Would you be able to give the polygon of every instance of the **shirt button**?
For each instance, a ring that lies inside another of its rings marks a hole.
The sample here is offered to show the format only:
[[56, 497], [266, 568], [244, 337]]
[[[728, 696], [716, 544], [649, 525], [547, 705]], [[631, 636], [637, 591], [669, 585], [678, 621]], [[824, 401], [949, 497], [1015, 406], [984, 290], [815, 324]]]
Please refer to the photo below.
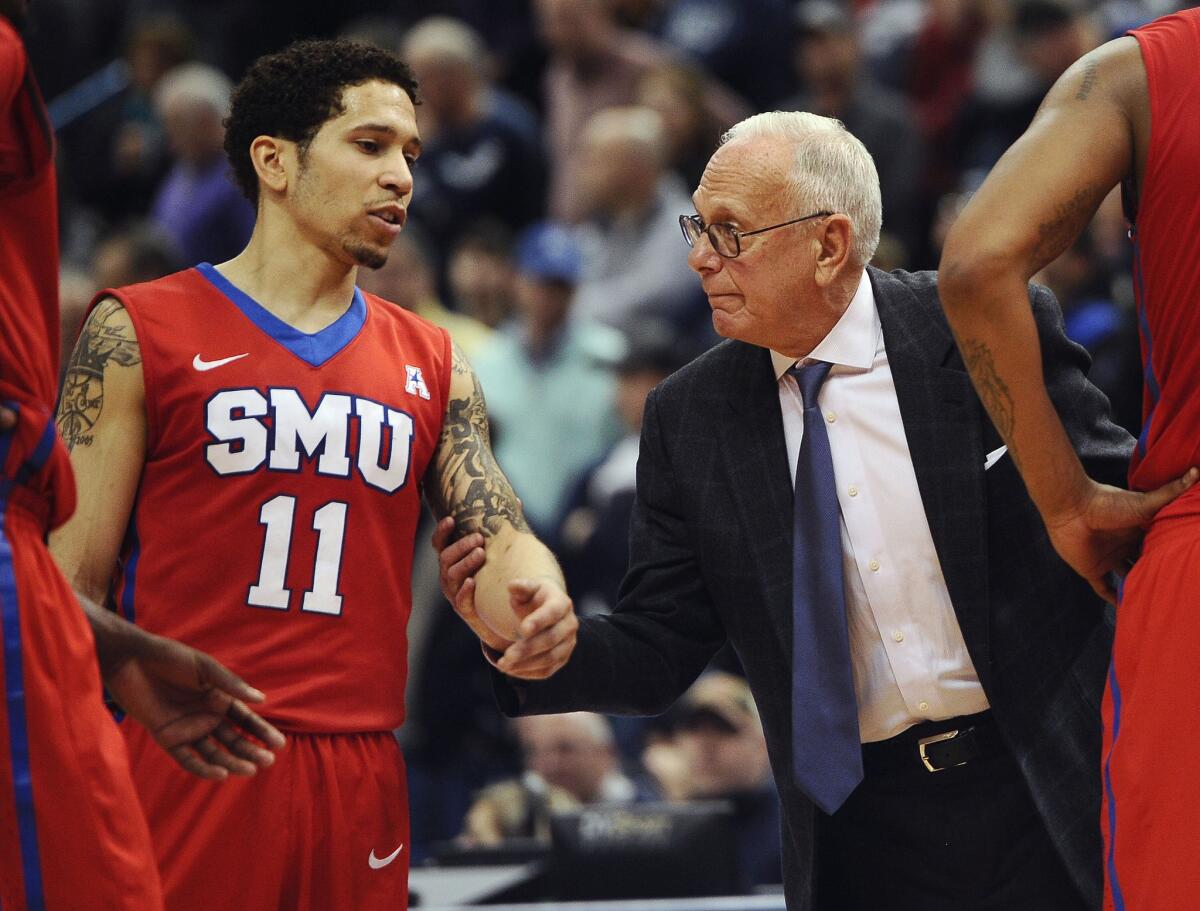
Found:
[[901, 643], [904, 639], [904, 634], [898, 630], [893, 632], [892, 637], [896, 643]]
[[880, 563], [876, 560], [871, 560], [868, 565], [871, 571], [875, 572], [879, 571], [880, 567]]
[[925, 701], [921, 701], [917, 707], [922, 711], [927, 711], [929, 708], [929, 704]]
[[826, 412], [826, 419], [828, 423], [834, 423], [837, 419], [836, 413], [832, 411]]
[[856, 497], [858, 494], [858, 488], [854, 486], [850, 486], [848, 489], [848, 495], [851, 497]]

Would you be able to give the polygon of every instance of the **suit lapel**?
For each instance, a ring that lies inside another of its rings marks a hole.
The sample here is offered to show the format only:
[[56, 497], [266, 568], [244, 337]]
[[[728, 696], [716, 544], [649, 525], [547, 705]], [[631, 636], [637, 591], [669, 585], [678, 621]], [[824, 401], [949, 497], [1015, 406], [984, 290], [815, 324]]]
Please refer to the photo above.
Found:
[[933, 292], [920, 296], [886, 272], [870, 271], [905, 432], [929, 527], [959, 624], [981, 681], [988, 687], [989, 663], [988, 567], [986, 543], [986, 512], [982, 436], [977, 403], [965, 370], [944, 366], [957, 357], [953, 339]]
[[762, 594], [770, 619], [790, 635], [791, 619], [793, 492], [777, 386], [767, 349], [739, 343], [725, 380], [727, 419], [716, 421], [729, 484], [728, 489], [737, 510], [747, 549], [757, 566], [763, 589]]

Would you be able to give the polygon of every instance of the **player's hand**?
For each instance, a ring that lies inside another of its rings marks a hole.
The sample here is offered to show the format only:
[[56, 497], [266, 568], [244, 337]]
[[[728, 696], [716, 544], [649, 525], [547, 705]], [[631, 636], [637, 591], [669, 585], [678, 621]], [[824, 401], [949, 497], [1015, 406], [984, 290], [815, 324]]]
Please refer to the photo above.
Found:
[[17, 413], [13, 410], [3, 405], [0, 405], [0, 432], [7, 432], [15, 427], [17, 420]]
[[1153, 491], [1141, 493], [1124, 490], [1090, 481], [1076, 508], [1066, 514], [1046, 518], [1046, 526], [1055, 550], [1076, 572], [1083, 576], [1097, 593], [1109, 603], [1116, 604], [1116, 591], [1110, 574], [1124, 576], [1132, 567], [1139, 553], [1146, 526], [1158, 511], [1192, 486], [1200, 476], [1200, 470], [1192, 467], [1184, 476]]
[[483, 535], [478, 533], [469, 534], [456, 541], [451, 541], [455, 530], [455, 523], [452, 517], [446, 517], [438, 522], [431, 541], [439, 556], [440, 586], [444, 596], [454, 607], [456, 612], [486, 647], [501, 653], [512, 643], [493, 631], [477, 614], [474, 607], [474, 576], [482, 568], [486, 561]]
[[488, 648], [503, 655], [493, 663], [507, 675], [523, 679], [543, 679], [552, 675], [566, 663], [574, 649], [579, 624], [571, 600], [555, 580], [513, 580], [508, 586], [511, 608], [520, 619], [515, 642], [507, 640], [497, 634], [478, 617], [474, 607], [475, 576], [486, 561], [483, 536], [477, 533], [470, 534], [457, 541], [451, 541], [456, 527], [452, 518], [445, 518], [438, 523], [431, 542], [439, 553], [440, 581], [443, 593], [460, 616]]
[[210, 656], [170, 639], [144, 633], [138, 640], [137, 650], [107, 674], [104, 684], [122, 709], [148, 729], [155, 741], [189, 772], [204, 779], [223, 780], [230, 774], [249, 776], [274, 763], [274, 753], [285, 745], [284, 735], [244, 704], [262, 702], [265, 697]]

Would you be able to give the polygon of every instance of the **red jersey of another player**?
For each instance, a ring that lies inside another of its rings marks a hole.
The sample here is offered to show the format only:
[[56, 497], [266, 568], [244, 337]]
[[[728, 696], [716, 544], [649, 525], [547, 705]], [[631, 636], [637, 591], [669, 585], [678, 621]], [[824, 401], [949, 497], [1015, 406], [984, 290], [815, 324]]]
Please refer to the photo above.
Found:
[[57, 394], [59, 341], [58, 290], [58, 233], [53, 134], [21, 40], [12, 25], [0, 15], [0, 401], [18, 406], [18, 428], [0, 449], [0, 482], [16, 480], [50, 503], [52, 525], [60, 525], [74, 510], [75, 491], [66, 450], [55, 434], [53, 416]]
[[356, 290], [347, 313], [316, 334], [304, 334], [279, 320], [206, 264], [156, 281], [111, 292], [123, 302], [133, 322], [143, 358], [148, 432], [146, 457], [114, 593], [120, 609], [140, 626], [210, 652], [271, 695], [265, 714], [291, 731], [329, 733], [392, 730], [403, 721], [412, 553], [421, 506], [419, 484], [442, 431], [449, 385], [450, 341], [446, 332], [387, 302]]
[[[1200, 77], [1200, 9], [1190, 9], [1157, 20], [1131, 33], [1139, 43], [1148, 81], [1151, 116], [1151, 134], [1143, 185], [1138, 189], [1134, 222], [1135, 255], [1134, 284], [1140, 321], [1145, 380], [1144, 423], [1132, 461], [1130, 479], [1132, 489], [1151, 490], [1178, 477], [1200, 461], [1200, 246]], [[1164, 512], [1183, 509], [1195, 498], [1186, 496]]]

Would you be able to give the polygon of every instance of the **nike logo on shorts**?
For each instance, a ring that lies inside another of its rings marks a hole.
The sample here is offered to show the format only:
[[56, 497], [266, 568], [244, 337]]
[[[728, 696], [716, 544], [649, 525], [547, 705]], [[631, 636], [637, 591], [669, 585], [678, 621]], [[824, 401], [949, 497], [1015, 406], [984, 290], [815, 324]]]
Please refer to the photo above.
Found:
[[383, 858], [378, 858], [372, 848], [368, 860], [369, 865], [371, 869], [377, 870], [385, 867], [392, 863], [400, 853], [404, 846], [402, 842], [392, 853]]
[[202, 372], [214, 369], [243, 358], [248, 357], [249, 352], [216, 360], [208, 361], [203, 360], [197, 353], [193, 360], [192, 365], [195, 370]]

